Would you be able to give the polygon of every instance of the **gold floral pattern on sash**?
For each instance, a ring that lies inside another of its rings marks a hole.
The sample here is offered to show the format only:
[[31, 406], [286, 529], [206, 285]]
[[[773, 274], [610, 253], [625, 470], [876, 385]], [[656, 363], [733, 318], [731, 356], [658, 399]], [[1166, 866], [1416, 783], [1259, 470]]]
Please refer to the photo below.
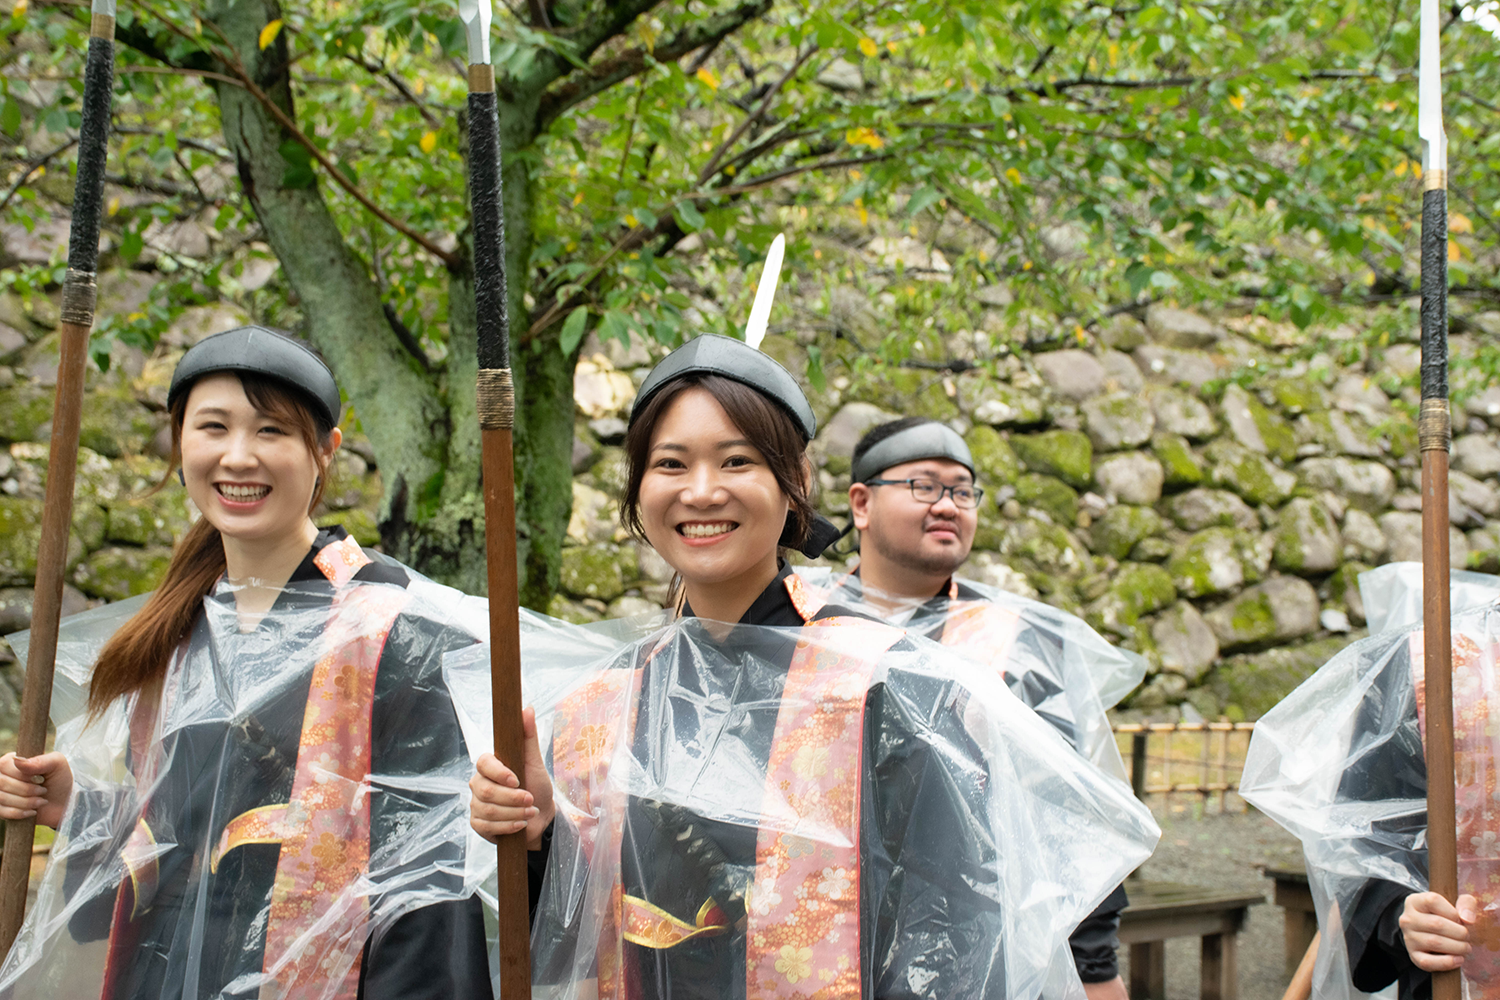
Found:
[[[1473, 895], [1479, 902], [1479, 921], [1469, 936], [1474, 949], [1464, 962], [1464, 978], [1485, 992], [1500, 984], [1500, 872], [1500, 806], [1496, 768], [1497, 738], [1500, 734], [1500, 691], [1497, 687], [1496, 647], [1483, 648], [1467, 635], [1452, 636], [1452, 674], [1454, 721], [1454, 748], [1459, 892]], [[1409, 638], [1409, 653], [1422, 739], [1426, 742], [1426, 718], [1423, 631], [1414, 632]]]
[[655, 950], [668, 949], [693, 938], [720, 936], [729, 929], [727, 916], [713, 900], [706, 901], [697, 913], [694, 923], [690, 924], [638, 897], [622, 895], [623, 915], [622, 936], [626, 941]]
[[800, 641], [786, 679], [768, 764], [763, 824], [757, 837], [756, 874], [747, 913], [746, 1000], [841, 1000], [861, 997], [859, 902], [860, 793], [864, 703], [878, 657], [904, 634], [900, 630], [862, 619], [838, 617], [818, 621], [815, 626], [865, 630], [868, 638], [859, 656]]

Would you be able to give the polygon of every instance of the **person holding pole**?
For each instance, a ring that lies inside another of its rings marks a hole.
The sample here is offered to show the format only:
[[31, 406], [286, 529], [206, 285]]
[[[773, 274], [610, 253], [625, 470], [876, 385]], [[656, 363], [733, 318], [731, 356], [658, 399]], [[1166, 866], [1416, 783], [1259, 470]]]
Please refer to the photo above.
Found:
[[158, 589], [102, 644], [88, 684], [85, 714], [58, 720], [57, 752], [0, 758], [0, 818], [32, 818], [59, 831], [36, 908], [0, 972], [0, 997], [92, 996], [115, 1000], [203, 997], [490, 997], [490, 971], [481, 905], [464, 895], [463, 782], [469, 759], [441, 669], [442, 654], [476, 642], [470, 602], [383, 557], [366, 552], [340, 529], [318, 529], [310, 516], [329, 484], [340, 439], [340, 392], [328, 367], [303, 344], [263, 327], [244, 327], [207, 337], [182, 356], [169, 387], [173, 463], [201, 517], [180, 542]]
[[[1034, 997], [1072, 969], [1055, 961], [1068, 932], [1155, 844], [1156, 826], [1128, 789], [1081, 761], [994, 676], [961, 677], [937, 646], [813, 597], [783, 557], [789, 548], [816, 555], [838, 534], [812, 509], [806, 448], [816, 421], [794, 378], [756, 348], [776, 273], [767, 267], [745, 342], [710, 334], [693, 339], [662, 361], [641, 385], [626, 436], [628, 480], [621, 521], [658, 551], [680, 576], [680, 614], [672, 624], [608, 657], [540, 711], [524, 793], [511, 770], [485, 755], [473, 779], [472, 827], [487, 838], [526, 831], [546, 863], [532, 940], [533, 988], [537, 995], [688, 999], [826, 994], [853, 997]], [[526, 810], [550, 771], [549, 805], [537, 816]], [[527, 673], [547, 667], [547, 650], [527, 646]]]
[[1319, 961], [1312, 995], [1330, 997], [1352, 988], [1369, 993], [1395, 983], [1401, 1000], [1459, 1000], [1466, 981], [1473, 996], [1489, 996], [1500, 990], [1500, 819], [1495, 740], [1500, 713], [1494, 652], [1500, 645], [1500, 623], [1492, 606], [1450, 616], [1448, 464], [1451, 429], [1448, 393], [1447, 292], [1447, 141], [1442, 122], [1438, 0], [1421, 0], [1418, 133], [1423, 145], [1421, 252], [1421, 403], [1417, 430], [1422, 459], [1423, 627], [1375, 636], [1345, 649], [1257, 724], [1241, 788], [1246, 798], [1302, 837], [1319, 909], [1326, 960]]

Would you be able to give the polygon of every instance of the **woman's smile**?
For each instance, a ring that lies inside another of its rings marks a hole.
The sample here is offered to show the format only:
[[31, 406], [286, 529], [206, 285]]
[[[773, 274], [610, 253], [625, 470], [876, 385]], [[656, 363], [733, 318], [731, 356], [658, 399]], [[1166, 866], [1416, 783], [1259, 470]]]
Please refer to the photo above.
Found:
[[710, 544], [723, 539], [731, 532], [737, 529], [739, 525], [732, 521], [716, 521], [712, 522], [685, 522], [677, 526], [677, 533], [687, 539], [689, 544]]

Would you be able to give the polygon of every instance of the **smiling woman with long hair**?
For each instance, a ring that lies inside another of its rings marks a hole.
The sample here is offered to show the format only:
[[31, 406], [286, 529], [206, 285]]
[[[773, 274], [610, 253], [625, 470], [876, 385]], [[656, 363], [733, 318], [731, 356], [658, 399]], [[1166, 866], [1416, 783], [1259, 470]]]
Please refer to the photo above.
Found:
[[201, 517], [181, 541], [158, 590], [101, 648], [89, 682], [86, 716], [59, 722], [57, 753], [0, 759], [0, 818], [31, 816], [59, 832], [39, 900], [5, 967], [0, 992], [7, 996], [101, 996], [108, 1000], [214, 997], [489, 997], [482, 910], [462, 896], [462, 858], [453, 840], [432, 831], [462, 817], [461, 780], [468, 759], [440, 669], [442, 653], [475, 641], [449, 614], [460, 595], [417, 578], [390, 560], [364, 552], [342, 529], [318, 530], [310, 516], [326, 488], [340, 441], [338, 389], [328, 368], [306, 347], [273, 331], [249, 326], [208, 337], [184, 354], [170, 386], [172, 462]]
[[[1058, 960], [1070, 929], [1154, 844], [1155, 827], [1127, 790], [1091, 770], [995, 679], [964, 685], [936, 646], [844, 609], [818, 605], [784, 557], [793, 549], [815, 557], [837, 534], [813, 510], [806, 447], [817, 426], [812, 410], [791, 375], [740, 341], [709, 335], [691, 341], [659, 364], [640, 388], [626, 438], [628, 473], [621, 523], [653, 547], [679, 575], [679, 614], [674, 623], [598, 663], [528, 722], [527, 792], [493, 756], [484, 755], [472, 780], [471, 826], [489, 838], [526, 831], [535, 869], [546, 872], [532, 930], [535, 995], [727, 999], [744, 997], [1034, 997], [1072, 963]], [[547, 652], [536, 639], [522, 653], [528, 669], [546, 667]]]

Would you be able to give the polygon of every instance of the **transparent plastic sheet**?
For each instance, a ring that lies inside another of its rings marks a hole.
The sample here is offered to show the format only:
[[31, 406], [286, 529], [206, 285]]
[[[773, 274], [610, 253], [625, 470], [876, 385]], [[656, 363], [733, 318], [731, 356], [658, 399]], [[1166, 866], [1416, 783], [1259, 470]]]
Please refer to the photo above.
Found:
[[[1160, 831], [1126, 788], [1066, 750], [1060, 735], [1022, 704], [996, 675], [955, 669], [958, 659], [935, 644], [870, 621], [845, 619], [790, 629], [681, 620], [637, 641], [609, 648], [615, 637], [537, 617], [523, 627], [523, 684], [554, 779], [558, 809], [532, 941], [534, 998], [637, 996], [676, 1000], [779, 995], [856, 976], [848, 994], [869, 997], [1078, 997], [1082, 994], [1065, 940], [1075, 925], [1152, 851]], [[476, 755], [490, 730], [487, 650], [476, 646], [445, 657], [445, 673]], [[493, 905], [494, 854], [471, 849], [470, 883]], [[823, 811], [853, 796], [855, 817]]]
[[[32, 997], [353, 997], [362, 966], [389, 986], [402, 980], [404, 959], [424, 933], [444, 940], [464, 928], [467, 888], [467, 781], [473, 769], [442, 674], [442, 655], [480, 640], [485, 604], [410, 573], [409, 583], [306, 581], [287, 585], [266, 617], [242, 629], [232, 589], [224, 586], [204, 600], [204, 616], [171, 663], [159, 700], [123, 699], [90, 723], [83, 710], [89, 678], [98, 650], [135, 608], [110, 605], [63, 621], [53, 707], [57, 749], [69, 757], [76, 785], [27, 922], [0, 970], [0, 997]], [[487, 956], [474, 947], [478, 974], [453, 995], [488, 995]], [[430, 984], [435, 970], [415, 962], [409, 972]], [[387, 931], [420, 909], [397, 936], [386, 942]], [[23, 650], [29, 635], [10, 637]]]
[[[1362, 997], [1351, 980], [1351, 951], [1368, 941], [1384, 907], [1427, 887], [1426, 776], [1415, 678], [1422, 670], [1421, 629], [1411, 627], [1379, 633], [1349, 645], [1255, 724], [1240, 794], [1301, 839], [1322, 933], [1312, 995], [1322, 998]], [[1496, 755], [1500, 748], [1500, 730], [1490, 721], [1500, 715], [1500, 679], [1495, 658], [1500, 645], [1500, 610], [1485, 605], [1453, 615], [1455, 730], [1458, 765], [1460, 891], [1475, 891], [1489, 920], [1500, 918], [1500, 897], [1496, 897], [1500, 861], [1495, 822], [1482, 816], [1495, 793]], [[1477, 948], [1466, 973], [1476, 996], [1500, 992], [1500, 952]], [[1394, 986], [1378, 994], [1395, 996]]]
[[[1359, 575], [1359, 587], [1368, 629], [1371, 634], [1394, 629], [1403, 629], [1420, 623], [1422, 619], [1422, 563], [1407, 561], [1388, 563]], [[1450, 611], [1454, 613], [1496, 602], [1500, 597], [1500, 576], [1464, 571], [1450, 571]]]
[[1140, 655], [1113, 646], [1079, 618], [1049, 605], [967, 580], [959, 580], [960, 597], [923, 602], [866, 588], [856, 575], [832, 574], [823, 568], [802, 567], [796, 572], [829, 603], [854, 609], [928, 637], [972, 661], [1000, 672], [1019, 698], [1058, 729], [1070, 743], [1107, 774], [1129, 781], [1106, 711], [1143, 682], [1147, 666]]

